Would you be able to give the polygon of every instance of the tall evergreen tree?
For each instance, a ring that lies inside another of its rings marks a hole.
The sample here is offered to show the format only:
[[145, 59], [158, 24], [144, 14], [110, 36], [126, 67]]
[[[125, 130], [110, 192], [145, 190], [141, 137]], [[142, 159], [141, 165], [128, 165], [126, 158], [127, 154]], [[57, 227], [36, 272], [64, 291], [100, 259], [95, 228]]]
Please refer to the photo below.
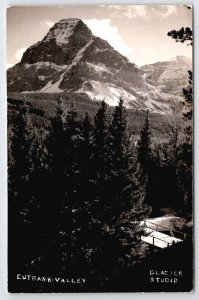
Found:
[[[59, 233], [62, 229], [63, 223], [64, 222], [63, 209], [65, 199], [66, 165], [66, 141], [65, 130], [65, 110], [61, 96], [57, 102], [55, 114], [51, 120], [49, 131], [46, 138], [46, 147], [47, 151], [46, 164], [47, 165], [45, 174], [42, 179], [43, 186], [45, 190], [45, 195], [41, 202], [41, 209], [40, 207], [41, 217], [45, 220], [43, 229], [45, 233], [44, 237], [47, 248], [46, 251], [44, 267], [51, 270], [51, 267], [58, 271], [61, 267], [62, 252], [61, 245], [61, 241], [59, 238]], [[54, 262], [53, 267], [50, 263], [50, 260]]]
[[31, 133], [28, 116], [28, 107], [24, 101], [16, 114], [12, 129], [12, 135], [10, 149], [10, 161], [8, 162], [9, 178], [9, 208], [10, 206], [9, 216], [13, 221], [16, 226], [19, 223], [24, 222], [26, 213], [27, 198], [29, 186], [30, 172], [30, 157], [31, 137]]
[[78, 257], [81, 257], [80, 253], [81, 249], [78, 245], [78, 241], [79, 231], [81, 227], [81, 201], [83, 201], [79, 194], [80, 180], [81, 179], [80, 172], [80, 147], [81, 143], [80, 130], [80, 122], [78, 116], [77, 109], [72, 101], [67, 113], [66, 118], [65, 141], [65, 185], [64, 183], [65, 198], [63, 204], [63, 222], [62, 229], [60, 233], [60, 236], [62, 248], [62, 267], [65, 268], [70, 269], [73, 273], [77, 272], [78, 266]]
[[[32, 139], [31, 138], [31, 130], [29, 122], [28, 108], [24, 100], [16, 112], [12, 128], [12, 132], [8, 165], [8, 191], [9, 197], [8, 201], [9, 219], [9, 228], [8, 226], [9, 234], [9, 263], [13, 265], [16, 269], [27, 262], [27, 254], [29, 251], [29, 245], [28, 241], [30, 236], [30, 214], [31, 216], [30, 207], [31, 198], [30, 189], [30, 169], [31, 165], [30, 160], [30, 151]], [[23, 241], [27, 241], [26, 245]]]
[[[135, 159], [135, 154], [132, 140], [127, 128], [126, 110], [123, 105], [123, 100], [119, 99], [119, 104], [115, 109], [111, 123], [107, 134], [108, 142], [108, 153], [107, 160], [108, 164], [106, 165], [109, 169], [106, 186], [106, 195], [105, 202], [103, 206], [103, 218], [100, 218], [104, 224], [103, 229], [100, 248], [99, 261], [105, 261], [105, 267], [100, 269], [108, 276], [118, 268], [120, 264], [127, 266], [131, 259], [131, 263], [135, 261], [136, 252], [140, 246], [141, 236], [141, 232], [139, 228], [139, 221], [145, 217], [149, 211], [147, 206], [144, 203], [145, 191], [144, 193], [145, 184], [144, 180], [142, 181], [141, 171], [138, 164]], [[129, 257], [129, 261], [125, 262], [127, 257]], [[114, 248], [114, 255], [112, 250], [110, 249]]]
[[119, 99], [119, 105], [115, 109], [110, 127], [110, 149], [111, 173], [111, 177], [110, 181], [112, 186], [109, 197], [113, 199], [109, 209], [109, 214], [112, 213], [112, 217], [111, 219], [109, 215], [109, 221], [113, 218], [117, 219], [121, 212], [128, 210], [132, 203], [132, 192], [131, 188], [132, 182], [132, 148], [130, 144], [130, 137], [128, 134], [127, 129], [126, 112], [123, 106], [123, 100]]
[[183, 89], [184, 103], [184, 110], [183, 115], [185, 124], [184, 129], [185, 139], [185, 143], [188, 145], [192, 145], [192, 119], [193, 101], [192, 84], [193, 84], [192, 73], [191, 71], [188, 71], [189, 77], [189, 86], [187, 89]]
[[110, 170], [108, 153], [109, 151], [108, 130], [109, 124], [109, 119], [107, 113], [107, 107], [104, 101], [102, 101], [101, 106], [97, 112], [94, 119], [93, 140], [93, 144], [95, 175], [94, 182], [95, 180], [95, 187], [96, 193], [95, 200], [96, 212], [102, 219], [104, 216], [104, 210], [106, 210], [108, 193], [106, 192], [108, 191], [107, 187], [109, 174]]
[[45, 131], [41, 128], [33, 128], [32, 133], [32, 141], [30, 151], [29, 186], [29, 201], [27, 201], [27, 206], [28, 228], [29, 226], [28, 235], [26, 238], [26, 244], [28, 247], [26, 261], [26, 265], [28, 265], [30, 271], [34, 272], [39, 270], [43, 271], [40, 262], [44, 258], [49, 246], [49, 231], [51, 228], [48, 226], [52, 224], [52, 217], [51, 220], [51, 224], [48, 220], [49, 203], [50, 199], [48, 193], [49, 186], [49, 182], [47, 182], [48, 175], [46, 163], [46, 154], [47, 156], [45, 145]]
[[66, 163], [66, 153], [65, 155], [66, 150], [64, 146], [66, 142], [65, 131], [64, 115], [65, 113], [62, 100], [63, 99], [59, 98], [56, 109], [55, 116], [51, 120], [51, 125], [47, 139], [47, 145], [46, 145], [48, 153], [47, 163], [48, 167], [48, 175], [46, 178], [49, 186], [48, 191], [48, 195], [47, 199], [49, 207], [49, 212], [52, 212], [48, 216], [49, 222], [51, 222], [50, 218], [52, 217], [51, 214], [55, 214], [56, 218], [59, 218], [60, 209], [65, 197], [65, 181], [66, 173], [65, 175]]
[[[68, 110], [66, 118], [66, 124], [65, 139], [66, 143], [65, 147], [66, 165], [66, 185], [65, 189], [67, 197], [70, 199], [72, 207], [73, 207], [73, 205], [75, 210], [77, 204], [76, 201], [78, 201], [76, 197], [77, 187], [79, 183], [80, 172], [79, 167], [79, 152], [81, 140], [80, 135], [80, 122], [78, 119], [78, 115], [77, 110], [74, 103], [72, 101], [71, 104]], [[74, 197], [74, 201], [72, 200]]]
[[138, 142], [138, 159], [140, 163], [142, 169], [145, 174], [148, 174], [149, 170], [150, 170], [152, 157], [151, 144], [151, 131], [150, 127], [149, 110], [147, 110], [146, 115], [145, 122], [140, 135], [140, 139]]
[[91, 120], [87, 112], [80, 122], [80, 141], [78, 158], [79, 176], [79, 184], [77, 188], [77, 194], [76, 196], [78, 200], [78, 213], [76, 216], [77, 219], [76, 224], [77, 224], [75, 249], [76, 255], [76, 263], [77, 271], [80, 267], [84, 272], [84, 276], [88, 276], [89, 273], [93, 271], [91, 264], [92, 258], [92, 254], [95, 244], [96, 232], [94, 228], [95, 217], [93, 214], [93, 207], [95, 194], [95, 190], [94, 177], [95, 173], [93, 155], [93, 125], [91, 124]]
[[[193, 104], [192, 83], [192, 71], [188, 70], [189, 82], [189, 86], [187, 89], [183, 89], [184, 103], [185, 108], [183, 113], [184, 123], [184, 142], [180, 145], [179, 150], [177, 172], [179, 187], [180, 192], [182, 196], [184, 204], [184, 210], [191, 215], [192, 213], [192, 191], [193, 187], [192, 176], [193, 178], [192, 169], [192, 128], [193, 124], [192, 115]], [[170, 36], [177, 41], [175, 42], [187, 43], [188, 41], [188, 45], [193, 45], [193, 40], [192, 29], [188, 27], [183, 27], [179, 30], [173, 30], [168, 33], [169, 37]], [[191, 10], [191, 6], [186, 5], [187, 9]]]
[[80, 177], [80, 181], [79, 194], [82, 199], [82, 203], [84, 207], [85, 205], [86, 210], [92, 210], [92, 200], [94, 196], [94, 188], [95, 186], [93, 182], [94, 175], [95, 173], [93, 155], [93, 125], [91, 124], [91, 120], [87, 112], [83, 118], [82, 118], [80, 126], [80, 139], [81, 137], [80, 146], [79, 157]]
[[[47, 142], [47, 147], [49, 154], [49, 161], [48, 163], [49, 167], [54, 175], [55, 179], [56, 179], [57, 175], [58, 177], [62, 177], [64, 172], [64, 167], [65, 169], [64, 162], [65, 150], [63, 146], [65, 142], [65, 133], [64, 114], [65, 114], [62, 100], [63, 99], [59, 98], [56, 109], [55, 114], [55, 115], [51, 120], [51, 126], [49, 130], [49, 134]], [[59, 182], [59, 179], [56, 180]]]
[[184, 140], [179, 147], [178, 156], [177, 173], [178, 179], [179, 189], [183, 199], [184, 212], [192, 215], [192, 191], [193, 187], [192, 176], [193, 178], [192, 169], [192, 152], [193, 152], [192, 148], [193, 132], [192, 134], [193, 122], [192, 114], [193, 106], [192, 83], [192, 72], [188, 70], [189, 76], [189, 88], [183, 89], [184, 101], [184, 110], [183, 114], [184, 126]]
[[[119, 104], [115, 109], [113, 116], [112, 122], [110, 128], [110, 132], [111, 174], [110, 182], [112, 183], [111, 193], [110, 198], [112, 198], [111, 208], [111, 212], [113, 215], [113, 220], [117, 220], [121, 216], [126, 213], [128, 214], [133, 221], [136, 221], [143, 218], [146, 213], [146, 206], [144, 202], [145, 188], [145, 182], [144, 177], [135, 156], [135, 151], [133, 141], [127, 127], [126, 111], [123, 105], [123, 101], [124, 100], [120, 99]], [[109, 221], [111, 218], [109, 215]]]

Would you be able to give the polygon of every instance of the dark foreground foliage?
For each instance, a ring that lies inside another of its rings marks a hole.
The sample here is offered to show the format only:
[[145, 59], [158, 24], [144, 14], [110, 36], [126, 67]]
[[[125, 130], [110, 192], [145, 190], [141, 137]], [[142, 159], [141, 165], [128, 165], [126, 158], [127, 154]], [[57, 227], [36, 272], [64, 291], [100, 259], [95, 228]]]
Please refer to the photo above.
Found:
[[[16, 109], [12, 109], [12, 116], [9, 129], [9, 291], [35, 291], [39, 292], [56, 291], [110, 291], [113, 278], [132, 271], [135, 277], [136, 272], [144, 272], [139, 262], [147, 255], [149, 249], [144, 246], [141, 240], [142, 230], [139, 226], [139, 221], [151, 215], [159, 215], [162, 207], [169, 207], [175, 210], [178, 214], [191, 216], [191, 195], [187, 192], [190, 186], [181, 181], [187, 171], [186, 165], [180, 169], [181, 156], [181, 145], [171, 144], [152, 145], [150, 116], [149, 111], [145, 112], [145, 119], [139, 140], [128, 127], [127, 114], [121, 98], [117, 107], [110, 111], [103, 101], [92, 119], [88, 113], [80, 117], [74, 101], [67, 108], [61, 98], [56, 107], [56, 112], [45, 127], [41, 123], [36, 125], [32, 116], [36, 114], [26, 102], [21, 101]], [[51, 283], [49, 286], [42, 282], [23, 281], [17, 280], [17, 274], [54, 277], [86, 278], [86, 283], [82, 285], [65, 284]], [[125, 289], [123, 281], [121, 287]]]

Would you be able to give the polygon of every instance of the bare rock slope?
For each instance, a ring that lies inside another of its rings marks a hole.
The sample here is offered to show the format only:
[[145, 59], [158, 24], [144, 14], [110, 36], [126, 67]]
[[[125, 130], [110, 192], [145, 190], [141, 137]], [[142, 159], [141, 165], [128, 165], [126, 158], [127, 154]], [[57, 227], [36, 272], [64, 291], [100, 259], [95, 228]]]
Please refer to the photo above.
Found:
[[[168, 88], [168, 81], [159, 70], [161, 70], [161, 66], [151, 65], [140, 68], [131, 62], [117, 51], [106, 41], [94, 36], [88, 27], [79, 19], [74, 18], [61, 20], [53, 26], [42, 40], [28, 48], [23, 55], [21, 62], [9, 69], [7, 74], [8, 84], [8, 93], [51, 93], [49, 94], [66, 93], [75, 94], [81, 97], [85, 96], [92, 100], [105, 100], [108, 104], [113, 106], [117, 104], [121, 95], [127, 108], [142, 109], [149, 109], [156, 112], [163, 113], [169, 109], [169, 100], [179, 101], [180, 94]], [[182, 74], [184, 84], [187, 79], [185, 72]], [[156, 76], [156, 75], [159, 71], [162, 75]], [[156, 77], [158, 80], [151, 80]], [[163, 85], [167, 86], [164, 89]]]

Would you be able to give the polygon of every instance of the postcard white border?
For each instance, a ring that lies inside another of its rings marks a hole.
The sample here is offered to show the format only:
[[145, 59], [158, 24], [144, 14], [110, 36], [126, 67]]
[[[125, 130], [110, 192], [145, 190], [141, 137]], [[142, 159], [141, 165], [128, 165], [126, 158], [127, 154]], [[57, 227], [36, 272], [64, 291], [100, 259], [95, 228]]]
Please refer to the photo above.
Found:
[[[67, 299], [71, 300], [78, 299], [84, 300], [96, 298], [95, 299], [134, 299], [142, 299], [146, 300], [155, 299], [173, 299], [177, 300], [192, 299], [199, 299], [199, 280], [198, 275], [199, 265], [199, 261], [197, 253], [199, 252], [199, 220], [199, 204], [198, 206], [199, 198], [199, 92], [199, 81], [198, 70], [199, 60], [196, 55], [199, 54], [198, 44], [199, 18], [199, 6], [198, 0], [186, 1], [175, 0], [159, 1], [150, 0], [140, 1], [128, 0], [130, 1], [114, 0], [103, 0], [99, 1], [95, 0], [26, 0], [1, 0], [0, 3], [0, 123], [0, 207], [0, 299], [4, 300], [27, 299]], [[195, 213], [194, 211], [195, 219], [195, 276], [194, 291], [189, 293], [100, 293], [70, 294], [66, 293], [62, 294], [55, 293], [43, 294], [11, 294], [7, 292], [7, 109], [6, 86], [6, 7], [13, 6], [17, 6], [64, 5], [68, 5], [70, 4], [86, 4], [146, 4], [175, 4], [192, 4], [194, 13], [194, 102], [194, 144], [195, 156], [194, 160], [195, 178]]]

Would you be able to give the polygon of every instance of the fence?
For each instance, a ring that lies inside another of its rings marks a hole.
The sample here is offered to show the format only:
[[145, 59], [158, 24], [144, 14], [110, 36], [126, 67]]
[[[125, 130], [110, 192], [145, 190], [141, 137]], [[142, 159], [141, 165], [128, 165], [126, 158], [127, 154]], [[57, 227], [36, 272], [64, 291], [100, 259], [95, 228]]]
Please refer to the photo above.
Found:
[[151, 224], [156, 227], [155, 228], [154, 230], [159, 231], [161, 228], [165, 230], [163, 231], [170, 231], [172, 235], [173, 233], [174, 232], [179, 234], [184, 237], [182, 238], [185, 239], [187, 238], [187, 233], [184, 233], [180, 231], [173, 229], [171, 229], [167, 227], [165, 227], [161, 225], [148, 221], [144, 220], [144, 227], [148, 227], [147, 228], [151, 229], [151, 228], [147, 226], [147, 223]]

